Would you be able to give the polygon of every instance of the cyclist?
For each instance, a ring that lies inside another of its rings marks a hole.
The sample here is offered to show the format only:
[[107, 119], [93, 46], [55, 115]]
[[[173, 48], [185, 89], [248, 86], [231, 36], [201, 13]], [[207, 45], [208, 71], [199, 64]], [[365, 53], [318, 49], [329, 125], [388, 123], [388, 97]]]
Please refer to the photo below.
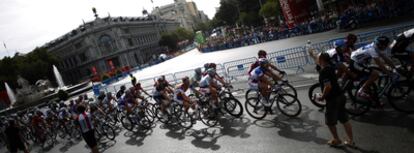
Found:
[[135, 94], [136, 98], [138, 98], [142, 100], [143, 101], [145, 101], [145, 98], [141, 95], [141, 91], [142, 92], [148, 96], [151, 97], [151, 95], [149, 94], [142, 88], [141, 83], [139, 83], [139, 82], [135, 84]]
[[44, 134], [46, 126], [47, 125], [44, 119], [44, 115], [40, 110], [36, 110], [31, 122], [34, 129], [35, 136], [42, 142], [44, 142], [45, 138]]
[[123, 96], [121, 95], [124, 95], [126, 88], [123, 84], [120, 88], [120, 89], [116, 94], [116, 98], [119, 99]]
[[414, 70], [414, 29], [410, 29], [410, 30], [404, 32], [398, 35], [396, 39], [392, 44], [391, 47], [392, 47], [391, 52], [393, 56], [403, 62], [406, 62], [403, 64], [407, 64], [407, 66], [411, 66], [411, 72], [413, 72]]
[[210, 95], [212, 99], [210, 102], [211, 102], [213, 108], [216, 109], [218, 105], [218, 91], [219, 87], [216, 81], [216, 80], [220, 82], [221, 84], [226, 85], [226, 84], [222, 78], [217, 75], [215, 69], [211, 68], [210, 67], [207, 71], [207, 75], [202, 77], [199, 84], [200, 86], [200, 90], [201, 92], [206, 94], [210, 94]]
[[171, 101], [171, 99], [169, 95], [173, 93], [173, 91], [170, 87], [169, 83], [165, 80], [165, 76], [162, 76], [156, 80], [154, 87], [155, 85], [155, 91], [154, 89], [153, 97], [156, 102], [160, 104], [161, 111], [164, 113], [168, 113], [166, 111], [166, 107], [168, 107]]
[[268, 101], [269, 100], [270, 88], [269, 88], [271, 84], [270, 83], [266, 76], [271, 77], [271, 75], [268, 68], [269, 66], [269, 61], [265, 58], [261, 58], [257, 61], [259, 61], [259, 66], [253, 69], [250, 75], [248, 83], [251, 89], [255, 89], [260, 91], [259, 92], [263, 95], [263, 99], [262, 100], [265, 106], [265, 109], [269, 109], [269, 105], [270, 105]]
[[[249, 71], [248, 72], [249, 76], [251, 74], [254, 69], [260, 66], [260, 61], [258, 61], [263, 58], [266, 59], [267, 57], [267, 52], [263, 50], [259, 50], [258, 55], [259, 60], [256, 61], [256, 62], [252, 64]], [[274, 65], [273, 65], [270, 63], [268, 63], [269, 69], [270, 70], [272, 69], [280, 73], [281, 74], [286, 74], [286, 72], [279, 69]], [[281, 77], [277, 75], [271, 71], [269, 71], [270, 78], [271, 76], [275, 82], [281, 80]]]
[[114, 110], [113, 105], [113, 99], [115, 102], [115, 100], [111, 92], [108, 92], [101, 102], [102, 102], [101, 106], [103, 106], [103, 110], [107, 111], [107, 113], [110, 113]]
[[[370, 96], [366, 91], [374, 81], [378, 79], [379, 72], [370, 68], [368, 68], [373, 58], [375, 63], [378, 67], [386, 73], [388, 74], [392, 73], [385, 68], [385, 63], [394, 70], [395, 70], [395, 67], [391, 60], [386, 56], [385, 52], [388, 48], [390, 41], [388, 37], [384, 36], [380, 36], [374, 39], [376, 40], [372, 43], [362, 47], [352, 53], [351, 55], [350, 70], [354, 72], [359, 76], [369, 76], [368, 80], [367, 80], [359, 90], [357, 96], [364, 98], [369, 98]], [[386, 61], [385, 62], [381, 61], [383, 60]]]
[[200, 95], [202, 94], [197, 90], [196, 91], [196, 87], [199, 87], [199, 83], [203, 75], [202, 76], [202, 72], [201, 68], [197, 68], [196, 70], [195, 68], [195, 73], [193, 77], [190, 80], [190, 88], [197, 96]]
[[174, 101], [175, 101], [183, 105], [184, 107], [185, 112], [188, 112], [189, 107], [193, 104], [192, 103], [190, 99], [185, 93], [189, 88], [190, 86], [190, 81], [188, 77], [184, 77], [183, 79], [182, 77], [182, 83], [176, 87], [174, 95]]

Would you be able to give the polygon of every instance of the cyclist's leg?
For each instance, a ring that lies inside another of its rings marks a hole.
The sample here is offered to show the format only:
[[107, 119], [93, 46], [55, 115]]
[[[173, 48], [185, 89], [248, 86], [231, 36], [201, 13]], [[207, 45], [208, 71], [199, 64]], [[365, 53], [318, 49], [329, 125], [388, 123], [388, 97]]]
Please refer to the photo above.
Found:
[[266, 79], [267, 78], [263, 76], [263, 78], [262, 76], [259, 80], [259, 90], [260, 92], [266, 100], [268, 100], [270, 92], [270, 87], [269, 89], [270, 84], [268, 80]]
[[214, 105], [212, 106], [217, 107], [218, 105], [218, 96], [217, 89], [211, 85], [209, 86], [210, 92], [212, 99]]
[[377, 80], [379, 76], [379, 72], [376, 70], [370, 70], [369, 77], [367, 81], [366, 81], [358, 92], [359, 93], [364, 94], [373, 83]]

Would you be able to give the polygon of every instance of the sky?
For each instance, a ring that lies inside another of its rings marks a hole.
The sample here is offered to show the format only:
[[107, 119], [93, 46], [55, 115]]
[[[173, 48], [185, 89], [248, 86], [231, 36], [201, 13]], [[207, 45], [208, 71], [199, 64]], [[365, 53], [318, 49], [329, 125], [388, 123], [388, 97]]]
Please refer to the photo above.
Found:
[[[16, 51], [22, 53], [26, 53], [32, 51], [35, 47], [40, 46], [59, 37], [76, 28], [82, 24], [82, 19], [86, 22], [90, 21], [94, 19], [91, 7], [95, 7], [100, 17], [106, 17], [109, 13], [112, 17], [119, 16], [141, 16], [144, 8], [151, 12], [153, 7], [173, 3], [175, 0], [153, 0], [154, 4], [151, 3], [151, 0], [0, 0], [0, 59], [7, 55], [14, 55]], [[199, 10], [203, 10], [211, 19], [214, 15], [217, 7], [219, 7], [219, 0], [191, 0], [195, 2]]]

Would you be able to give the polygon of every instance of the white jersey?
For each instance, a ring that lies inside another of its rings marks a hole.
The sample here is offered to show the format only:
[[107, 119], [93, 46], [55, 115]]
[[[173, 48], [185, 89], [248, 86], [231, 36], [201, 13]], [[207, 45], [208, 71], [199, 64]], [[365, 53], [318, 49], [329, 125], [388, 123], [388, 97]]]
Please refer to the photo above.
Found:
[[337, 49], [333, 48], [326, 51], [326, 53], [328, 53], [331, 58], [335, 55], [337, 54], [336, 50]]
[[411, 29], [407, 31], [403, 32], [403, 33], [406, 38], [410, 38], [413, 37], [414, 33], [414, 28], [412, 29]]
[[255, 68], [251, 71], [250, 75], [250, 79], [255, 80], [259, 79], [260, 77], [264, 75], [264, 70], [259, 66]]
[[205, 88], [209, 86], [210, 84], [210, 82], [213, 78], [208, 75], [206, 75], [202, 77], [200, 81], [199, 85], [201, 88]]
[[379, 55], [375, 46], [374, 43], [372, 43], [358, 49], [351, 54], [351, 59], [355, 62], [361, 64], [368, 64], [370, 63], [372, 58], [378, 58], [379, 56]]

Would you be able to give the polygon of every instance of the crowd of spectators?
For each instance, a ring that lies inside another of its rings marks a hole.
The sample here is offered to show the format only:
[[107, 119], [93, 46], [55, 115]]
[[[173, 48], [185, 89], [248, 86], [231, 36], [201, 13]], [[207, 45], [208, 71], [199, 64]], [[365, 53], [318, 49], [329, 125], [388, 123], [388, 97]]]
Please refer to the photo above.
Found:
[[[256, 44], [274, 40], [309, 34], [327, 31], [337, 28], [341, 23], [345, 23], [352, 19], [356, 21], [359, 24], [364, 24], [369, 22], [392, 18], [394, 17], [413, 14], [414, 6], [414, 1], [398, 0], [386, 1], [388, 0], [380, 0], [378, 1], [373, 1], [369, 3], [363, 2], [350, 5], [344, 8], [339, 15], [335, 11], [331, 10], [324, 13], [317, 13], [317, 15], [313, 15], [310, 19], [294, 26], [290, 28], [285, 24], [281, 24], [277, 26], [270, 24], [266, 26], [253, 28], [254, 27], [226, 27], [224, 31], [218, 32], [217, 35], [208, 37], [206, 43], [201, 45], [199, 49], [203, 52], [210, 52], [212, 51], [228, 49]], [[219, 34], [224, 33], [226, 34]]]

